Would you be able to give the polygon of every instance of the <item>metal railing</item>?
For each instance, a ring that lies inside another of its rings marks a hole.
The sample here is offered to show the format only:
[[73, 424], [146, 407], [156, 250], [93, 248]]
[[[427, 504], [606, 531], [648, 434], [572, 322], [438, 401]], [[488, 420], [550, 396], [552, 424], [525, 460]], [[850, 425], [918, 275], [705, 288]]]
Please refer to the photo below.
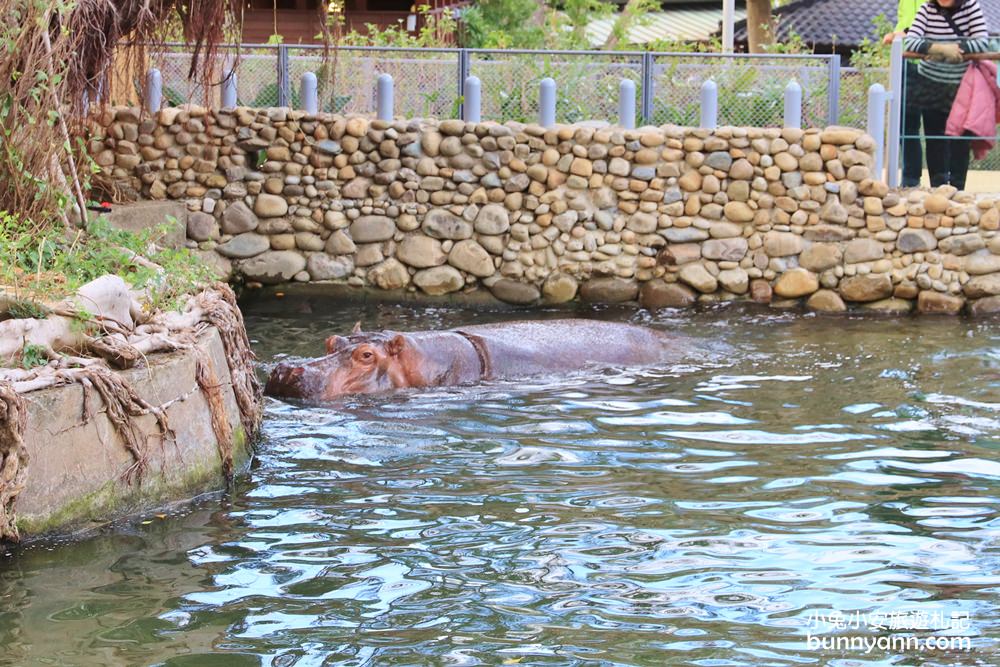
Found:
[[373, 111], [375, 82], [380, 73], [394, 76], [397, 114], [412, 117], [461, 117], [464, 81], [472, 74], [482, 82], [482, 117], [501, 122], [537, 118], [537, 88], [542, 79], [551, 78], [557, 83], [557, 121], [564, 122], [612, 118], [616, 113], [620, 81], [629, 80], [635, 83], [636, 110], [641, 123], [691, 125], [697, 122], [701, 84], [713, 79], [720, 89], [720, 124], [774, 127], [782, 125], [782, 98], [785, 84], [794, 79], [803, 88], [803, 122], [808, 125], [836, 124], [841, 118], [842, 81], [839, 56], [830, 55], [710, 54], [613, 51], [549, 51], [376, 47], [341, 47], [323, 57], [322, 45], [232, 45], [219, 50], [217, 85], [193, 86], [187, 78], [191, 58], [183, 45], [169, 45], [152, 59], [162, 75], [166, 103], [195, 102], [218, 105], [222, 80], [234, 71], [238, 104], [249, 106], [300, 106], [295, 84], [307, 70], [317, 74], [320, 110], [341, 113], [367, 113]]

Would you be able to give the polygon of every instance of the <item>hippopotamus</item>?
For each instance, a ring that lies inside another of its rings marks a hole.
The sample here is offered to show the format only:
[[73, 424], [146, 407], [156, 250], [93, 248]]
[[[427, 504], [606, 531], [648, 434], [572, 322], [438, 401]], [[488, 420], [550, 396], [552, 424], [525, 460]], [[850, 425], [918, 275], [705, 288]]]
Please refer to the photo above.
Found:
[[326, 356], [299, 362], [281, 362], [273, 369], [265, 388], [267, 395], [316, 401], [329, 401], [345, 395], [375, 393], [404, 388], [468, 384], [486, 380], [509, 379], [577, 370], [590, 366], [633, 366], [662, 362], [678, 356], [676, 340], [652, 329], [634, 325], [583, 319], [564, 319], [543, 321], [522, 321], [468, 326], [444, 331], [395, 332], [391, 331], [362, 332], [359, 325], [347, 336], [333, 335], [326, 339]]

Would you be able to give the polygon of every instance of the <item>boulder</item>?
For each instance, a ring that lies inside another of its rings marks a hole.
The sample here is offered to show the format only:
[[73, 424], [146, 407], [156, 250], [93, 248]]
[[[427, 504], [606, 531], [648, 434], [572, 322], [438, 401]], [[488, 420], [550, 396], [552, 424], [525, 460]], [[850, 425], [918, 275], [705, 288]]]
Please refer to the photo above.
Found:
[[396, 258], [409, 266], [416, 268], [428, 268], [444, 264], [447, 260], [447, 254], [443, 252], [440, 240], [418, 234], [405, 237], [396, 248]]
[[448, 255], [448, 263], [457, 268], [480, 278], [491, 276], [495, 272], [495, 268], [492, 257], [479, 243], [471, 239], [466, 239], [456, 242]]
[[702, 293], [708, 294], [716, 291], [718, 284], [717, 279], [699, 262], [684, 265], [680, 271], [678, 276], [680, 280]]
[[872, 302], [891, 297], [893, 290], [892, 282], [889, 274], [882, 273], [878, 274], [869, 274], [847, 277], [841, 280], [838, 291], [844, 300], [855, 302]]
[[433, 238], [445, 240], [462, 240], [471, 238], [473, 231], [473, 226], [444, 209], [431, 209], [425, 216], [422, 224], [422, 228], [425, 234]]
[[812, 294], [806, 302], [806, 307], [814, 311], [832, 313], [846, 311], [846, 305], [839, 295], [834, 290], [822, 289]]
[[421, 290], [430, 295], [441, 295], [456, 291], [464, 287], [465, 282], [460, 272], [451, 266], [444, 265], [418, 271], [413, 277], [413, 281]]
[[643, 283], [640, 289], [639, 302], [642, 307], [652, 310], [663, 308], [686, 308], [696, 303], [698, 294], [688, 286], [678, 283], [668, 283], [661, 280], [654, 280]]
[[224, 243], [216, 246], [216, 251], [223, 256], [234, 259], [244, 259], [256, 256], [264, 252], [270, 248], [270, 242], [268, 237], [252, 232], [248, 232], [236, 236]]
[[275, 284], [290, 281], [296, 274], [305, 269], [306, 260], [299, 252], [289, 251], [268, 251], [240, 263], [240, 269], [245, 277], [250, 280], [254, 280], [266, 284]]
[[962, 309], [965, 303], [965, 299], [961, 297], [930, 290], [924, 290], [918, 295], [917, 306], [918, 312], [925, 314], [938, 314], [957, 315]]
[[258, 218], [243, 201], [237, 201], [228, 205], [223, 213], [221, 228], [223, 233], [235, 235], [255, 230], [259, 223]]
[[638, 283], [633, 280], [614, 277], [603, 277], [601, 278], [593, 278], [583, 283], [579, 288], [580, 299], [590, 303], [622, 303], [636, 300], [639, 290]]
[[477, 214], [474, 225], [475, 231], [478, 233], [488, 235], [499, 235], [508, 231], [510, 227], [509, 216], [505, 207], [499, 204], [489, 204], [482, 207]]
[[220, 238], [220, 227], [217, 221], [212, 215], [201, 212], [193, 212], [188, 214], [186, 229], [187, 237], [198, 242], [214, 240]]
[[778, 279], [774, 286], [774, 293], [783, 298], [797, 298], [809, 295], [819, 290], [818, 276], [805, 268], [797, 267], [784, 272]]
[[353, 258], [346, 256], [331, 256], [324, 253], [314, 253], [307, 258], [306, 269], [312, 280], [316, 281], [344, 279], [350, 276], [355, 268]]
[[410, 283], [410, 276], [405, 266], [394, 258], [389, 258], [368, 270], [367, 277], [369, 282], [384, 290], [400, 289]]
[[392, 239], [397, 229], [394, 222], [390, 217], [375, 215], [367, 215], [355, 219], [350, 226], [350, 233], [352, 240], [356, 243], [373, 243]]
[[569, 275], [561, 273], [552, 273], [545, 281], [542, 286], [542, 293], [547, 303], [562, 303], [570, 301], [576, 296], [579, 287], [576, 279]]
[[501, 278], [493, 283], [489, 288], [494, 297], [505, 302], [520, 305], [527, 305], [533, 303], [539, 299], [541, 295], [538, 288], [531, 284], [507, 278]]
[[257, 216], [262, 218], [279, 217], [284, 216], [288, 210], [288, 202], [282, 197], [277, 195], [265, 193], [260, 193], [255, 201], [254, 210]]

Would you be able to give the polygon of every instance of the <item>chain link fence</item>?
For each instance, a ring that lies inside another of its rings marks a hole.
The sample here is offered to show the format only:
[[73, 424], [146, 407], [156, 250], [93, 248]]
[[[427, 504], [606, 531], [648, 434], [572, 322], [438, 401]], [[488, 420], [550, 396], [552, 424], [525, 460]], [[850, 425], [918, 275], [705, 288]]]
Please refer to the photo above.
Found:
[[481, 80], [483, 118], [498, 121], [535, 122], [538, 117], [538, 94], [540, 81], [548, 76], [557, 82], [556, 121], [566, 123], [590, 120], [609, 121], [617, 120], [619, 87], [622, 78], [635, 82], [639, 123], [698, 125], [701, 84], [712, 78], [719, 89], [719, 124], [725, 125], [772, 127], [782, 126], [784, 88], [791, 79], [797, 81], [803, 89], [803, 125], [815, 127], [835, 123], [864, 127], [867, 92], [872, 83], [888, 84], [888, 71], [840, 68], [838, 56], [820, 55], [680, 54], [637, 52], [562, 52], [456, 49], [413, 49], [382, 47], [342, 47], [324, 54], [321, 46], [247, 45], [220, 48], [214, 81], [206, 87], [188, 81], [191, 56], [182, 46], [173, 46], [151, 56], [151, 65], [162, 71], [165, 102], [174, 106], [188, 102], [218, 106], [221, 79], [235, 66], [238, 104], [253, 107], [286, 106], [299, 107], [299, 83], [304, 72], [314, 72], [318, 78], [320, 110], [338, 113], [373, 113], [377, 77], [385, 72], [394, 78], [395, 114], [405, 117], [460, 117], [462, 81], [472, 74]]

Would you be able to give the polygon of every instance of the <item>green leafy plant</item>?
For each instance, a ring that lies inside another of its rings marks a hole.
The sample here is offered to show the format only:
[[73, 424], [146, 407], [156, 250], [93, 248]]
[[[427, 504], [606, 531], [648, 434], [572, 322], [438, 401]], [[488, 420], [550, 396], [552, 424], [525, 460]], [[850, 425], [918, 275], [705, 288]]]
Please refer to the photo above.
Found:
[[37, 367], [47, 365], [49, 361], [46, 349], [42, 346], [28, 343], [21, 349], [21, 366], [26, 370]]

